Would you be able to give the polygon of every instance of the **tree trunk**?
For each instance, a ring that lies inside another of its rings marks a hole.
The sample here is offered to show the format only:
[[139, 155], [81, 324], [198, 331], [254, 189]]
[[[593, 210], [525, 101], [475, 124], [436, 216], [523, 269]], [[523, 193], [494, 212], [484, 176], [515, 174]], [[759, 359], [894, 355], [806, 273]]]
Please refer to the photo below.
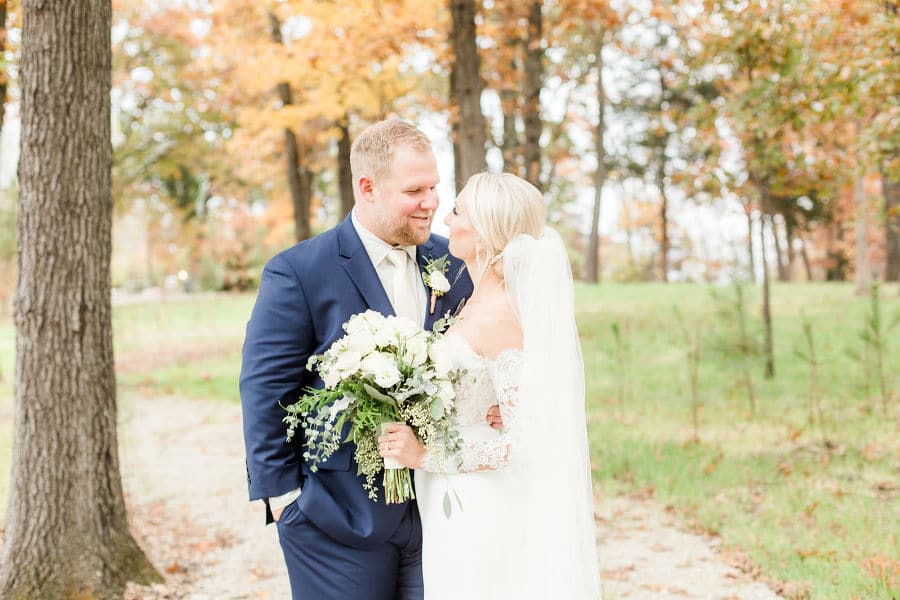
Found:
[[474, 0], [451, 0], [452, 28], [452, 43], [454, 58], [450, 79], [451, 89], [451, 103], [458, 109], [452, 124], [453, 136], [456, 191], [461, 190], [471, 175], [484, 171], [486, 167], [485, 158], [486, 129], [483, 115], [481, 111], [481, 98], [483, 86], [480, 74], [480, 62], [476, 42], [476, 32], [475, 21], [476, 9]]
[[593, 207], [591, 229], [586, 260], [585, 280], [591, 283], [597, 283], [601, 281], [602, 275], [600, 252], [599, 224], [601, 209], [602, 192], [606, 177], [606, 160], [604, 144], [606, 96], [602, 78], [603, 72], [602, 47], [597, 50], [596, 59], [597, 85], [598, 117], [598, 123], [595, 129], [595, 151], [597, 159], [597, 167], [594, 177], [594, 191], [595, 197]]
[[864, 178], [860, 174], [854, 184], [854, 199], [857, 210], [856, 227], [855, 260], [855, 271], [854, 278], [856, 295], [868, 295], [871, 283], [871, 272], [868, 257], [868, 212], [867, 201], [864, 189]]
[[749, 262], [750, 282], [756, 282], [755, 269], [755, 258], [753, 248], [753, 231], [752, 206], [748, 198], [747, 200], [742, 199], [742, 203], [746, 217], [747, 223], [747, 247]]
[[521, 150], [517, 125], [519, 110], [517, 100], [518, 96], [514, 90], [506, 89], [500, 91], [501, 105], [503, 113], [503, 140], [501, 150], [504, 162], [504, 171], [523, 176], [519, 159]]
[[886, 266], [885, 281], [900, 281], [900, 179], [892, 179], [885, 173], [882, 177], [885, 205]]
[[785, 250], [783, 245], [784, 235], [780, 233], [780, 229], [777, 224], [773, 214], [771, 217], [771, 226], [775, 250], [778, 281], [783, 282], [788, 280], [787, 270], [785, 258]]
[[786, 217], [784, 225], [784, 231], [786, 243], [786, 281], [793, 281], [793, 269], [795, 258], [795, 254], [793, 246], [793, 242], [795, 238], [795, 227], [792, 221]]
[[112, 341], [110, 271], [112, 209], [110, 119], [111, 51], [111, 5], [109, 0], [86, 0], [71, 3], [24, 0], [21, 58], [22, 119], [18, 232], [18, 276], [15, 307], [16, 340], [15, 417], [11, 483], [0, 579], [0, 598], [120, 598], [127, 580], [148, 583], [161, 580], [128, 531], [118, 458], [116, 391]]
[[526, 179], [543, 191], [541, 180], [541, 155], [540, 140], [542, 129], [540, 98], [543, 76], [543, 39], [542, 1], [532, 1], [529, 7], [528, 22], [528, 32], [525, 51], [524, 68], [524, 125], [525, 141], [524, 154], [526, 173]]
[[774, 378], [773, 334], [770, 305], [770, 281], [765, 239], [766, 221], [772, 229], [772, 219], [763, 211], [761, 214], [760, 226], [761, 260], [763, 279], [763, 298], [762, 313], [764, 328], [764, 353], [765, 363], [764, 378], [769, 379]]
[[[5, 104], [7, 96], [7, 90], [8, 70], [4, 60], [2, 69], [0, 72], [0, 134], [2, 134], [5, 110]], [[7, 35], [6, 30], [7, 0], [0, 0], [0, 58], [4, 55], [6, 48], [6, 39]]]
[[341, 136], [338, 141], [338, 169], [339, 187], [341, 202], [341, 220], [350, 213], [354, 205], [354, 197], [352, 177], [350, 166], [350, 158], [351, 142], [348, 122], [345, 120], [339, 124], [341, 132]]
[[813, 280], [811, 265], [808, 254], [806, 236], [798, 233], [797, 237], [801, 242], [801, 247], [800, 251], [807, 279], [808, 282]]
[[660, 277], [662, 282], [668, 282], [668, 271], [669, 265], [668, 258], [670, 241], [669, 240], [667, 211], [668, 207], [668, 202], [665, 185], [665, 144], [661, 150], [657, 170], [657, 177], [656, 177], [661, 199], [660, 216], [661, 237], [660, 248]]
[[[304, 194], [301, 171], [305, 171], [299, 145], [296, 134], [292, 128], [286, 126], [284, 130], [286, 162], [286, 173], [293, 207], [295, 227], [295, 235], [297, 242], [302, 241], [311, 237], [310, 214], [311, 195]], [[270, 31], [274, 43], [283, 44], [280, 22], [274, 13], [268, 12]], [[292, 92], [289, 82], [280, 82], [277, 86], [277, 92], [283, 107], [293, 104]]]

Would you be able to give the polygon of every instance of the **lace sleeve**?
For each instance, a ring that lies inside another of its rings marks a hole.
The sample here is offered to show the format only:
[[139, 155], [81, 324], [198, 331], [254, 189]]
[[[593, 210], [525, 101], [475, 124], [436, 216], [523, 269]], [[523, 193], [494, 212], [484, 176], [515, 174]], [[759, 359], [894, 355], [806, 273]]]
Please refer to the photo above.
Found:
[[491, 371], [491, 378], [499, 407], [504, 429], [487, 439], [468, 439], [462, 434], [462, 445], [460, 451], [450, 456], [439, 456], [427, 450], [421, 468], [431, 472], [449, 474], [502, 469], [508, 465], [513, 450], [517, 424], [518, 372], [521, 362], [517, 352], [510, 351], [500, 354]]

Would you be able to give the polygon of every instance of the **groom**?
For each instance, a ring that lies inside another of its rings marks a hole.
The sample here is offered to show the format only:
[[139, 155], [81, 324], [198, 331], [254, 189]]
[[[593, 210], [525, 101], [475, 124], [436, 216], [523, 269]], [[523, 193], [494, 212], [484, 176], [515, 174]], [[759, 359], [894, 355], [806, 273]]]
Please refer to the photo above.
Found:
[[240, 382], [250, 499], [265, 501], [267, 522], [276, 521], [294, 600], [422, 600], [423, 594], [421, 567], [421, 524], [415, 502], [385, 506], [382, 493], [376, 503], [367, 498], [353, 458], [355, 447], [346, 443], [313, 472], [302, 458], [302, 434], [286, 444], [283, 405], [293, 404], [308, 386], [323, 386], [315, 372], [306, 370], [307, 359], [328, 349], [343, 333], [341, 326], [353, 314], [372, 309], [384, 314], [407, 316], [429, 329], [444, 312], [453, 311], [472, 290], [471, 280], [461, 271], [463, 264], [450, 255], [448, 278], [453, 284], [448, 292], [438, 296], [431, 311], [432, 292], [425, 287], [420, 272], [427, 260], [449, 255], [446, 239], [430, 234], [431, 222], [439, 202], [436, 190], [439, 176], [429, 140], [419, 129], [396, 118], [371, 125], [353, 143], [350, 159], [355, 201], [353, 212], [337, 227], [280, 253], [267, 263], [246, 334]]

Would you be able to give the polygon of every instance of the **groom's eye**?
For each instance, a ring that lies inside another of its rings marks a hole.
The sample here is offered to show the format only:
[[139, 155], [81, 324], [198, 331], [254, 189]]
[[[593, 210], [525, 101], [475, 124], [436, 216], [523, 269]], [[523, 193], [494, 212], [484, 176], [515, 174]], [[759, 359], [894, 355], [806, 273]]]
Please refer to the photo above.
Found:
[[453, 215], [458, 216], [459, 214], [458, 208], [455, 206], [454, 206], [451, 211]]

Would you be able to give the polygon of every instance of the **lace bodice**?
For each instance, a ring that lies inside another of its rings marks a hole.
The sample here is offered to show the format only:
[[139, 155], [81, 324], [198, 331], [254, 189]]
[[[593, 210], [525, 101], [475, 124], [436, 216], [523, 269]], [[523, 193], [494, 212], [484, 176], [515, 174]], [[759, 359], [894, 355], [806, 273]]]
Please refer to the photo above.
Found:
[[[432, 472], [451, 473], [501, 469], [508, 463], [512, 448], [511, 440], [516, 430], [517, 418], [518, 383], [522, 362], [521, 350], [515, 349], [504, 350], [495, 359], [489, 359], [476, 353], [460, 335], [449, 333], [448, 340], [453, 338], [453, 349], [458, 366], [466, 371], [454, 387], [456, 395], [457, 425], [462, 441], [462, 447], [458, 454], [453, 456], [436, 456], [430, 452], [426, 453], [423, 468]], [[489, 410], [494, 404], [499, 406], [504, 427], [502, 432], [495, 431], [487, 424], [486, 417]]]

